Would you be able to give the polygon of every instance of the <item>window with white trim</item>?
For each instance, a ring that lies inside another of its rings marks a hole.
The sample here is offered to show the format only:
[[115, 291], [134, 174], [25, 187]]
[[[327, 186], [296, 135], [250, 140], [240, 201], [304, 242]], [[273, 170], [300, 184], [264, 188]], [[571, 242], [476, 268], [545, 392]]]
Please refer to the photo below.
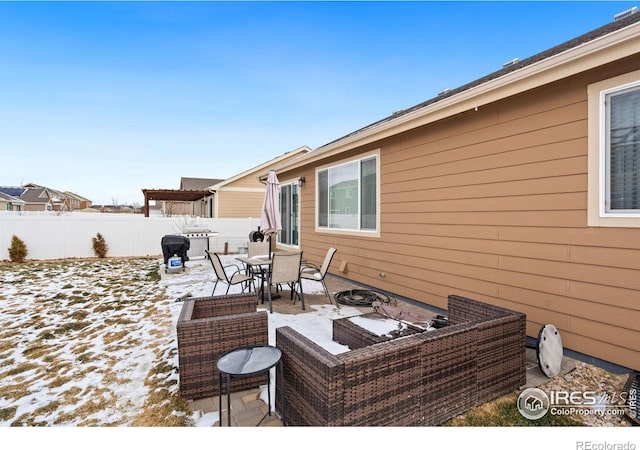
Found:
[[290, 183], [284, 183], [280, 184], [280, 207], [281, 223], [282, 229], [278, 233], [278, 243], [286, 245], [299, 246], [299, 186], [297, 181]]
[[317, 228], [322, 229], [337, 229], [345, 231], [377, 231], [378, 221], [378, 166], [377, 155], [369, 156], [318, 170], [317, 175]]
[[603, 92], [604, 114], [604, 126], [605, 188], [605, 214], [640, 214], [640, 81], [630, 86]]
[[588, 225], [593, 226], [640, 227], [640, 71], [636, 71], [601, 81], [588, 86], [589, 118]]

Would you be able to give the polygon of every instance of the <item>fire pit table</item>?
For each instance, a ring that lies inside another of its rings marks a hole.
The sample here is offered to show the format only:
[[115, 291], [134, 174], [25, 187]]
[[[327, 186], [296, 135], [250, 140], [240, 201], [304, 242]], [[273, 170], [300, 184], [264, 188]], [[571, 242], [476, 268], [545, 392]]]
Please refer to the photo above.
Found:
[[419, 333], [428, 330], [411, 324], [393, 319], [375, 312], [333, 320], [333, 341], [347, 346], [352, 350], [366, 347], [373, 344], [387, 341], [401, 337]]

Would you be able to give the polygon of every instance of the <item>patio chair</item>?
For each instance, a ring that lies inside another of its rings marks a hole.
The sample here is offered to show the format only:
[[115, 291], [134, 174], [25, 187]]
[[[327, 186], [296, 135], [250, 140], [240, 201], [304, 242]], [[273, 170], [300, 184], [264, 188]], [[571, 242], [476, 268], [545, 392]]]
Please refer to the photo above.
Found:
[[[214, 296], [218, 282], [222, 282], [227, 284], [227, 288], [225, 295], [229, 293], [229, 289], [233, 285], [241, 284], [243, 294], [247, 287], [250, 293], [253, 283], [253, 276], [248, 273], [246, 269], [241, 269], [237, 264], [230, 264], [224, 267], [218, 254], [204, 249], [213, 267], [216, 277], [216, 281], [211, 296]], [[230, 266], [236, 269], [230, 275], [227, 271]]]
[[[325, 281], [325, 277], [332, 260], [337, 250], [336, 248], [330, 247], [327, 252], [325, 258], [321, 267], [318, 267], [312, 263], [308, 262], [304, 264], [300, 275], [301, 279], [306, 279], [320, 282], [322, 284], [324, 292], [332, 305], [333, 301], [327, 288]], [[339, 306], [336, 300], [336, 306]]]
[[[182, 397], [191, 400], [219, 395], [219, 372], [216, 364], [218, 357], [223, 353], [246, 345], [268, 345], [268, 315], [266, 311], [257, 311], [255, 297], [249, 294], [231, 294], [207, 297], [189, 298], [184, 301], [176, 326], [177, 336], [179, 375], [179, 390]], [[236, 392], [264, 385], [268, 379], [265, 375], [234, 379], [230, 391]], [[223, 387], [223, 393], [230, 387]]]
[[[270, 254], [270, 245], [269, 241], [258, 241], [256, 242], [250, 241], [247, 242], [248, 258], [261, 257], [269, 258]], [[262, 282], [262, 278], [267, 276], [268, 266], [254, 265], [247, 265], [247, 269], [250, 270], [254, 278], [260, 278]]]
[[270, 312], [273, 312], [272, 305], [272, 295], [270, 286], [275, 285], [286, 284], [290, 286], [292, 298], [295, 304], [296, 285], [298, 288], [303, 310], [305, 309], [304, 296], [300, 276], [302, 256], [302, 252], [297, 252], [293, 253], [273, 253], [271, 268], [268, 275], [269, 283], [267, 283], [268, 289], [269, 306]]
[[263, 256], [268, 257], [270, 253], [270, 245], [269, 241], [264, 241], [260, 242], [248, 242], [247, 245], [248, 253], [248, 257], [250, 258], [258, 256]]

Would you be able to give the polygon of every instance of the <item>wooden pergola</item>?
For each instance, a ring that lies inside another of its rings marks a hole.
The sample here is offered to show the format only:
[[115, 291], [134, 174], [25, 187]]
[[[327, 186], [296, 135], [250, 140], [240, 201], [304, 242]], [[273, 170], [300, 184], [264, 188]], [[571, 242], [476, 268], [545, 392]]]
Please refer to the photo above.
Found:
[[160, 189], [142, 189], [144, 196], [144, 216], [149, 217], [149, 200], [160, 201], [184, 201], [186, 202], [200, 200], [212, 195], [214, 194], [207, 190], [182, 190]]

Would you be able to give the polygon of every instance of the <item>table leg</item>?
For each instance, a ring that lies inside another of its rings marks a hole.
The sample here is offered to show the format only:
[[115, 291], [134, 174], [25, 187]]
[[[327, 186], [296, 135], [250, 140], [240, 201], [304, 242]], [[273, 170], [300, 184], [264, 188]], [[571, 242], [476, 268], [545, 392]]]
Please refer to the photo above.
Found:
[[226, 378], [227, 386], [226, 384], [227, 392], [227, 405], [228, 425], [230, 428], [231, 424], [231, 417], [230, 396], [230, 375], [227, 374]]
[[219, 373], [219, 426], [222, 427], [222, 373]]
[[267, 372], [268, 383], [267, 384], [268, 404], [268, 415], [271, 416], [271, 404], [270, 385], [270, 368]]
[[264, 304], [265, 296], [264, 298], [265, 280], [266, 274], [262, 268], [263, 267], [260, 268], [261, 272], [261, 276], [260, 274], [261, 282], [261, 294], [260, 292], [261, 298], [261, 303]]

